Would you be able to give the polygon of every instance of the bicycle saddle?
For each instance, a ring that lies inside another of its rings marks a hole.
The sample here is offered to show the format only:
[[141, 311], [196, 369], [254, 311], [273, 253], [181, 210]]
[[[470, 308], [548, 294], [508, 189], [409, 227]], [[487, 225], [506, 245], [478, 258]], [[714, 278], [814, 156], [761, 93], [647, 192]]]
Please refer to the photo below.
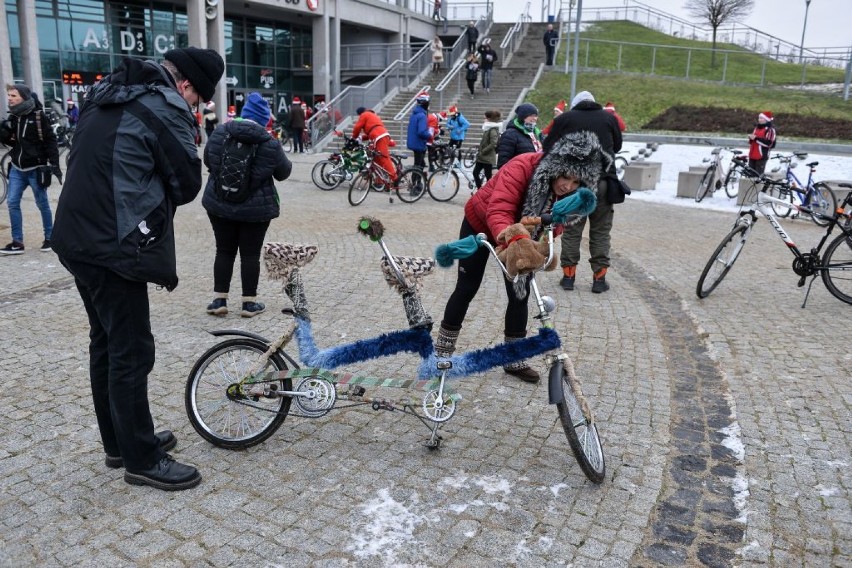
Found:
[[283, 243], [269, 242], [264, 245], [263, 250], [264, 261], [269, 277], [274, 280], [282, 280], [286, 282], [293, 269], [304, 266], [314, 259], [318, 251], [317, 245], [298, 245], [287, 243]]
[[417, 257], [393, 256], [394, 260], [400, 269], [406, 281], [405, 283], [400, 282], [386, 257], [383, 257], [381, 261], [381, 269], [387, 283], [398, 292], [402, 294], [413, 287], [419, 290], [422, 285], [422, 279], [433, 271], [436, 263], [434, 259], [426, 257]]

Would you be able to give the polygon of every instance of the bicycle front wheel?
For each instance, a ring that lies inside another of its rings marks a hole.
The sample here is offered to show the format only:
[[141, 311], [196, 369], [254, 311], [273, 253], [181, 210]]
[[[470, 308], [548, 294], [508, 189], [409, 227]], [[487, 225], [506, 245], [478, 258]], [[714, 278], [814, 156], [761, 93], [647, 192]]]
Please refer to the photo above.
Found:
[[826, 226], [831, 222], [830, 218], [834, 216], [837, 205], [835, 195], [828, 185], [822, 182], [819, 182], [813, 185], [813, 190], [811, 194], [809, 207], [815, 215], [810, 215], [814, 223], [819, 226]]
[[329, 174], [336, 165], [328, 160], [321, 160], [314, 165], [311, 172], [311, 177], [314, 184], [322, 190], [327, 191], [333, 190], [339, 183], [340, 177], [335, 183]]
[[[268, 347], [264, 342], [248, 338], [236, 338], [224, 341], [211, 348], [200, 357], [190, 372], [185, 389], [185, 408], [191, 424], [201, 437], [219, 447], [231, 449], [243, 449], [259, 444], [271, 436], [282, 424], [290, 408], [291, 398], [270, 393], [293, 390], [290, 378], [251, 383], [249, 376], [258, 364]], [[270, 372], [284, 371], [288, 367], [278, 354], [272, 354], [258, 377]]]
[[400, 174], [396, 191], [399, 198], [402, 202], [409, 203], [413, 203], [420, 199], [426, 192], [427, 179], [422, 170], [418, 167], [409, 167]]
[[473, 167], [475, 163], [477, 152], [476, 148], [472, 148], [466, 152], [463, 157], [463, 163], [464, 167], [469, 169]]
[[711, 164], [707, 169], [698, 186], [695, 197], [695, 202], [701, 202], [711, 189], [710, 187], [715, 175], [716, 166]]
[[428, 179], [428, 192], [433, 199], [440, 202], [446, 202], [451, 200], [458, 192], [460, 184], [458, 174], [451, 169], [445, 168], [437, 170], [430, 175]]
[[843, 234], [837, 236], [829, 245], [823, 258], [821, 273], [824, 284], [831, 294], [845, 303], [852, 304], [852, 234]]
[[372, 182], [371, 176], [369, 172], [361, 172], [351, 182], [348, 193], [348, 198], [349, 202], [352, 206], [356, 206], [362, 203], [370, 193]]
[[698, 298], [706, 298], [718, 285], [726, 275], [738, 257], [748, 237], [748, 227], [744, 225], [737, 225], [722, 241], [718, 246], [704, 268], [697, 284], [696, 291]]
[[584, 399], [578, 383], [571, 380], [565, 366], [557, 360], [550, 368], [551, 384], [558, 384], [562, 394], [555, 393], [559, 400], [556, 405], [560, 421], [574, 456], [587, 478], [595, 483], [601, 483], [605, 476], [605, 460], [599, 435], [596, 426], [583, 410], [583, 406], [580, 401]]
[[784, 218], [788, 217], [791, 213], [793, 209], [793, 191], [787, 187], [777, 186], [771, 186], [766, 191], [767, 194], [775, 198], [789, 203], [789, 205], [772, 201], [770, 205], [774, 213], [777, 217]]

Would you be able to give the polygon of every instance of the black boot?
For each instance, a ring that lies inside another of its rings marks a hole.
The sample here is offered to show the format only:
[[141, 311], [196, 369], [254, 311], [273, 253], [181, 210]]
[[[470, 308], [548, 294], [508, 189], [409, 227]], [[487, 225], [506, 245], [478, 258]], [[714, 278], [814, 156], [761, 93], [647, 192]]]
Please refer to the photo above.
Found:
[[[523, 381], [529, 383], [537, 383], [540, 381], [540, 377], [539, 373], [530, 367], [526, 360], [521, 360], [504, 366], [504, 372], [511, 375], [519, 378]], [[507, 343], [511, 341], [516, 341], [523, 338], [523, 336], [519, 337], [506, 335], [505, 340]]]

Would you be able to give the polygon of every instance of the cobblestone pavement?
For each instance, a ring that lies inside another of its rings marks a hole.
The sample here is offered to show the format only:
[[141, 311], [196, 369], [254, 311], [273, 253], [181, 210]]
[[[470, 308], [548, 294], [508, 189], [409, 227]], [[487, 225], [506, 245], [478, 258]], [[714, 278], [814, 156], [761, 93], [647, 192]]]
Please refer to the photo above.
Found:
[[[278, 311], [290, 304], [277, 285], [263, 280], [258, 293], [271, 309], [255, 319], [213, 318], [204, 312], [212, 291], [213, 236], [200, 200], [177, 211], [180, 286], [171, 294], [151, 288], [153, 327], [159, 351], [148, 389], [156, 424], [174, 430], [179, 440], [174, 457], [198, 466], [205, 478], [198, 488], [172, 494], [125, 484], [121, 470], [106, 470], [90, 399], [87, 374], [87, 321], [74, 285], [53, 254], [39, 252], [40, 222], [30, 193], [24, 201], [27, 254], [0, 258], [0, 316], [3, 320], [0, 371], [5, 378], [0, 455], [0, 566], [655, 566], [852, 566], [852, 515], [850, 511], [850, 306], [837, 301], [817, 281], [806, 310], [790, 266], [791, 257], [765, 223], [760, 223], [737, 265], [711, 297], [698, 301], [693, 289], [705, 261], [732, 223], [730, 214], [628, 201], [617, 208], [610, 293], [593, 296], [585, 256], [574, 293], [560, 290], [556, 273], [539, 278], [542, 289], [558, 299], [557, 323], [601, 428], [608, 468], [606, 481], [598, 486], [587, 481], [574, 460], [543, 385], [527, 385], [497, 370], [462, 380], [457, 387], [464, 398], [437, 452], [422, 447], [429, 432], [414, 418], [366, 409], [342, 410], [314, 420], [290, 417], [270, 440], [245, 451], [220, 450], [199, 438], [183, 410], [185, 380], [198, 355], [218, 341], [205, 330], [236, 327], [273, 338], [289, 321]], [[466, 190], [452, 203], [391, 203], [376, 193], [357, 209], [349, 206], [343, 189], [322, 193], [309, 183], [313, 156], [298, 156], [292, 180], [280, 184], [284, 215], [273, 222], [267, 239], [320, 245], [318, 257], [303, 271], [319, 346], [327, 346], [406, 326], [400, 298], [385, 285], [378, 269], [380, 249], [354, 231], [360, 214], [376, 215], [387, 225], [388, 243], [395, 255], [430, 256], [435, 245], [456, 237]], [[501, 342], [504, 292], [495, 267], [472, 306], [459, 342], [460, 350]], [[425, 282], [423, 304], [437, 321], [454, 282], [454, 271], [439, 271]], [[413, 356], [397, 356], [365, 363], [352, 370], [379, 376], [409, 376], [418, 361]], [[816, 243], [820, 230], [798, 220], [787, 227], [799, 243]], [[237, 303], [240, 283], [236, 277], [230, 300]], [[0, 233], [9, 237], [5, 210]], [[400, 396], [388, 388], [379, 395]]]

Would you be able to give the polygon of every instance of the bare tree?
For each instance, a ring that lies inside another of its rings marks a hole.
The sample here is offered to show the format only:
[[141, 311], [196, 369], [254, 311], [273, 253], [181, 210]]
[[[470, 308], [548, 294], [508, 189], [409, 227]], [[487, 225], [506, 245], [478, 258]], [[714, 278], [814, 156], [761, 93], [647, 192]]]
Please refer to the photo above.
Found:
[[715, 67], [715, 61], [717, 37], [717, 30], [723, 24], [732, 20], [747, 17], [754, 7], [754, 0], [686, 0], [684, 7], [690, 15], [709, 24], [712, 29], [712, 48], [711, 65]]

